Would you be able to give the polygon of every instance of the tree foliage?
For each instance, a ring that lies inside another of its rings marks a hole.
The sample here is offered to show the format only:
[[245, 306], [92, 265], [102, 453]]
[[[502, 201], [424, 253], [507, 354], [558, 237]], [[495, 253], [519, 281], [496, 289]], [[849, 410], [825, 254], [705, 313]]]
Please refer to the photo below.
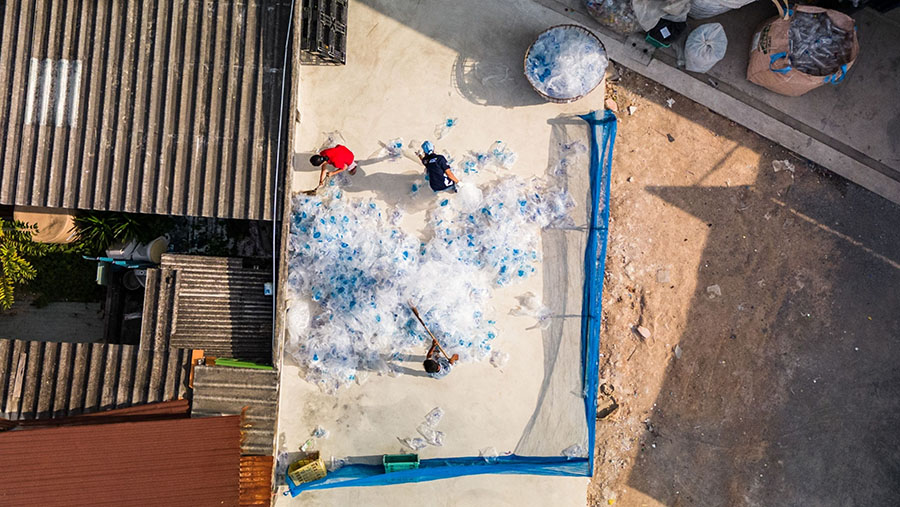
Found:
[[17, 286], [35, 278], [36, 272], [29, 259], [39, 257], [46, 252], [46, 246], [33, 241], [33, 237], [37, 232], [37, 226], [17, 221], [6, 221], [0, 218], [0, 309], [9, 309], [14, 301], [14, 291]]
[[87, 255], [100, 255], [111, 245], [118, 242], [127, 243], [132, 240], [136, 240], [141, 243], [145, 243], [153, 239], [170, 227], [170, 220], [166, 217], [115, 212], [90, 211], [82, 213], [75, 217], [75, 246]]

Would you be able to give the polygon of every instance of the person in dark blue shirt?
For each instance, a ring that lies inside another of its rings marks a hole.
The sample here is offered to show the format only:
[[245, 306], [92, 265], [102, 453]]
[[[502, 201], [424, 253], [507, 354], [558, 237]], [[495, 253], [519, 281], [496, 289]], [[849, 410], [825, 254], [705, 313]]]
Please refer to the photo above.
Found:
[[450, 190], [454, 192], [458, 192], [457, 186], [459, 182], [458, 178], [454, 175], [449, 164], [444, 156], [434, 153], [434, 145], [429, 141], [425, 141], [422, 145], [422, 152], [415, 152], [425, 167], [431, 189], [436, 192], [446, 190]]

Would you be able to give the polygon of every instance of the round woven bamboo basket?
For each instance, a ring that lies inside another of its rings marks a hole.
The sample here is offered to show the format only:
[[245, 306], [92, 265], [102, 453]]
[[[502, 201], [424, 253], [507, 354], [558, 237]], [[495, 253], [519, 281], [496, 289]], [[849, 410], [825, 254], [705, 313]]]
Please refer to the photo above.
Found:
[[606, 52], [605, 47], [600, 39], [590, 31], [583, 27], [575, 24], [563, 24], [553, 26], [542, 32], [538, 35], [529, 47], [525, 54], [523, 62], [523, 71], [526, 78], [536, 93], [549, 102], [564, 104], [573, 102], [587, 95], [603, 82], [603, 78], [589, 90], [585, 93], [571, 98], [559, 98], [550, 96], [539, 90], [534, 82], [529, 78], [527, 70], [527, 62], [535, 43], [544, 34], [553, 30], [562, 29], [572, 29], [580, 31], [586, 34], [596, 42], [605, 54]]

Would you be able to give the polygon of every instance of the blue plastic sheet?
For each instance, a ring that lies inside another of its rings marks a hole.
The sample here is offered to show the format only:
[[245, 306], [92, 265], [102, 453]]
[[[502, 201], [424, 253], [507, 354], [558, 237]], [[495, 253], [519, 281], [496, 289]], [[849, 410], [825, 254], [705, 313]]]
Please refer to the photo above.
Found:
[[585, 254], [585, 281], [582, 316], [582, 343], [586, 416], [588, 425], [589, 461], [589, 475], [593, 475], [593, 469], [595, 446], [595, 425], [597, 410], [597, 397], [599, 366], [599, 338], [601, 326], [602, 306], [602, 294], [608, 233], [610, 176], [613, 150], [616, 131], [616, 116], [608, 109], [599, 119], [596, 111], [580, 117], [590, 125], [591, 159], [590, 163], [592, 207], [590, 233], [588, 239]]
[[610, 178], [613, 148], [616, 132], [616, 117], [611, 111], [595, 112], [580, 116], [589, 125], [591, 150], [590, 169], [592, 210], [585, 254], [585, 277], [582, 316], [582, 363], [585, 400], [585, 413], [588, 429], [589, 458], [568, 458], [563, 456], [543, 457], [510, 455], [493, 458], [473, 457], [441, 458], [422, 460], [418, 469], [388, 473], [379, 465], [351, 464], [329, 473], [324, 479], [297, 485], [286, 477], [290, 495], [297, 496], [303, 491], [341, 487], [375, 486], [436, 480], [468, 475], [491, 474], [519, 474], [561, 476], [592, 476], [593, 472], [599, 365], [599, 342], [602, 308], [601, 301], [608, 234]]

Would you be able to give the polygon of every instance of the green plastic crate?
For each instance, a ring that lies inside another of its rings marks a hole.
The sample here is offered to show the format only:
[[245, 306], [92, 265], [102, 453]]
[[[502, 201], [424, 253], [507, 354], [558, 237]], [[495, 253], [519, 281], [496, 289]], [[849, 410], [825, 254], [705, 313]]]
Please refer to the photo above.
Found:
[[397, 454], [393, 455], [383, 455], [383, 463], [386, 473], [406, 470], [419, 469], [419, 459], [417, 454]]

